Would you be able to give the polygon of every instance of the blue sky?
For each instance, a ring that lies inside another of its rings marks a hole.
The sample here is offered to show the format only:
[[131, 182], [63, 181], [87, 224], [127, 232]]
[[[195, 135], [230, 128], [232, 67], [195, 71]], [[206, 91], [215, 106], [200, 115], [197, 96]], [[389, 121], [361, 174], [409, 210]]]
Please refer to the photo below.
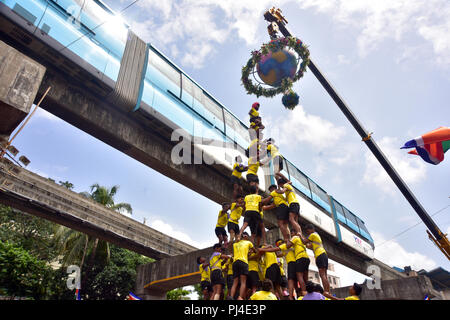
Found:
[[[289, 22], [290, 31], [309, 45], [312, 59], [334, 86], [378, 144], [430, 215], [450, 204], [450, 163], [448, 159], [437, 166], [430, 165], [400, 149], [404, 142], [440, 126], [450, 126], [450, 36], [450, 3], [445, 0], [421, 1], [322, 1], [316, 0], [294, 1], [278, 1], [141, 0], [121, 14], [139, 36], [157, 47], [228, 108], [246, 122], [248, 109], [257, 97], [247, 95], [240, 83], [240, 71], [252, 51], [268, 40], [263, 12], [273, 5], [282, 8]], [[357, 134], [310, 71], [293, 87], [300, 94], [300, 104], [295, 111], [284, 110], [280, 97], [258, 99], [268, 135], [276, 139], [283, 154], [323, 188], [364, 220], [375, 240], [375, 256], [390, 265], [430, 269], [440, 266], [450, 270], [449, 262], [427, 237], [423, 224], [388, 242], [395, 235], [418, 222], [419, 218], [384, 172]], [[75, 184], [75, 191], [86, 191], [93, 182], [109, 186], [121, 185], [116, 201], [132, 203], [134, 218], [160, 230], [199, 247], [211, 246], [216, 240], [214, 230], [219, 206], [40, 109], [14, 143], [32, 162], [29, 169], [57, 180], [68, 180]], [[442, 231], [450, 234], [450, 207], [433, 217]], [[342, 284], [347, 285], [361, 278], [344, 268], [337, 270], [342, 272]], [[128, 0], [105, 0], [114, 10], [119, 11], [134, 1]]]

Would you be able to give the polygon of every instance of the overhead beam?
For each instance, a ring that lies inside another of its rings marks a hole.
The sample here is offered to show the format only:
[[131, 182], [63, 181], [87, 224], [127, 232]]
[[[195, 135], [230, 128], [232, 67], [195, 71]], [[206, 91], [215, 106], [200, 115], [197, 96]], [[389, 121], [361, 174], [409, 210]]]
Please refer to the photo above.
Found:
[[168, 236], [158, 231], [95, 202], [83, 196], [18, 166], [3, 157], [0, 161], [0, 202], [30, 214], [35, 215], [65, 226], [115, 244], [119, 246], [158, 260], [196, 250], [198, 249], [183, 242]]

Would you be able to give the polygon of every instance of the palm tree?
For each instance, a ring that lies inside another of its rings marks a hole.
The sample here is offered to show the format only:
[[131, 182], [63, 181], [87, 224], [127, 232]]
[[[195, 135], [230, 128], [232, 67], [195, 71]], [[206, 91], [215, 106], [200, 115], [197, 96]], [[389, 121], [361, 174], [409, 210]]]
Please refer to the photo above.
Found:
[[64, 181], [59, 181], [59, 184], [64, 187], [70, 190], [73, 190], [74, 186], [71, 182], [67, 181], [63, 182]]
[[[56, 234], [56, 240], [60, 245], [60, 251], [63, 255], [62, 264], [65, 266], [78, 263], [82, 270], [87, 258], [89, 259], [85, 269], [86, 274], [90, 272], [96, 259], [106, 264], [109, 260], [110, 252], [108, 242], [99, 240], [98, 238], [87, 235], [65, 227], [61, 226]], [[90, 188], [90, 192], [82, 192], [80, 194], [101, 204], [110, 209], [123, 213], [132, 214], [131, 204], [125, 203], [114, 204], [114, 198], [119, 188], [117, 185], [110, 188], [105, 187], [95, 183]]]

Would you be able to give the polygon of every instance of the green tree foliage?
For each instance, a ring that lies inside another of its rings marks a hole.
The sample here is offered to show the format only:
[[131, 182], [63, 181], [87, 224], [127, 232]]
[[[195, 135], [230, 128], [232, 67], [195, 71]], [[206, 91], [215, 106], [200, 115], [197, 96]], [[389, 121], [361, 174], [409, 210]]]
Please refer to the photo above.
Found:
[[0, 241], [4, 242], [8, 241], [28, 251], [39, 259], [47, 261], [55, 260], [57, 254], [55, 250], [56, 246], [54, 242], [54, 235], [57, 225], [44, 219], [29, 215], [20, 211], [1, 205], [0, 206]]
[[62, 182], [64, 181], [59, 181], [59, 184], [64, 187], [70, 190], [73, 190], [74, 189], [74, 185], [70, 182], [68, 181]]
[[105, 266], [101, 263], [95, 262], [92, 269], [89, 273], [82, 273], [82, 277], [88, 277], [82, 282], [86, 284], [81, 289], [82, 295], [88, 299], [115, 300], [124, 300], [129, 293], [134, 291], [136, 279], [136, 271], [138, 266], [155, 261], [149, 258], [114, 245], [110, 245], [111, 253], [111, 257], [108, 264]]
[[187, 296], [193, 292], [194, 291], [183, 289], [185, 288], [178, 288], [167, 292], [166, 296], [167, 300], [190, 300], [190, 297]]
[[0, 242], [0, 286], [5, 293], [10, 296], [29, 297], [36, 299], [42, 299], [46, 296], [47, 290], [46, 285], [50, 277], [51, 269], [42, 261], [37, 258], [21, 247], [8, 242]]
[[[82, 271], [82, 286], [81, 291], [83, 299], [121, 300], [125, 299], [129, 292], [134, 292], [137, 266], [155, 261], [154, 260], [89, 236], [53, 223], [43, 219], [29, 215], [8, 207], [0, 205], [0, 295], [26, 297], [36, 299], [74, 299], [74, 292], [67, 289], [66, 284], [67, 278], [66, 267], [71, 264], [82, 266], [86, 264]], [[84, 195], [107, 207], [120, 212], [132, 212], [130, 204], [125, 203], [114, 203], [114, 197], [119, 187], [105, 188], [95, 183], [91, 188], [91, 192]], [[60, 261], [64, 263], [61, 268], [55, 270], [49, 264]], [[60, 184], [69, 189], [73, 189], [73, 183], [60, 181]], [[190, 292], [177, 294], [180, 298]]]

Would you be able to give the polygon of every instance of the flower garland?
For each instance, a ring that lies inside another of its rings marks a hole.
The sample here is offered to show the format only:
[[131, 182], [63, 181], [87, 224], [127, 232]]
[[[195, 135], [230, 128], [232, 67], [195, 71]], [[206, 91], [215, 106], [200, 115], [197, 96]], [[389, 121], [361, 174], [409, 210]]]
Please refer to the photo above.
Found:
[[[292, 85], [301, 78], [302, 78], [309, 63], [309, 51], [306, 45], [303, 44], [302, 41], [294, 37], [287, 37], [285, 38], [280, 38], [272, 40], [268, 43], [263, 45], [259, 51], [254, 51], [251, 53], [252, 57], [248, 61], [246, 65], [242, 69], [242, 74], [241, 81], [248, 94], [254, 94], [258, 97], [263, 96], [271, 98], [278, 94], [282, 93], [293, 97]], [[292, 79], [288, 77], [282, 79], [280, 86], [275, 88], [267, 89], [259, 85], [255, 85], [249, 77], [251, 72], [260, 61], [262, 57], [272, 52], [272, 53], [283, 49], [286, 47], [293, 49], [299, 56], [303, 60], [298, 71]], [[298, 97], [295, 99], [284, 98], [290, 102], [285, 107], [292, 110], [298, 103]], [[297, 101], [294, 105], [295, 100]]]

